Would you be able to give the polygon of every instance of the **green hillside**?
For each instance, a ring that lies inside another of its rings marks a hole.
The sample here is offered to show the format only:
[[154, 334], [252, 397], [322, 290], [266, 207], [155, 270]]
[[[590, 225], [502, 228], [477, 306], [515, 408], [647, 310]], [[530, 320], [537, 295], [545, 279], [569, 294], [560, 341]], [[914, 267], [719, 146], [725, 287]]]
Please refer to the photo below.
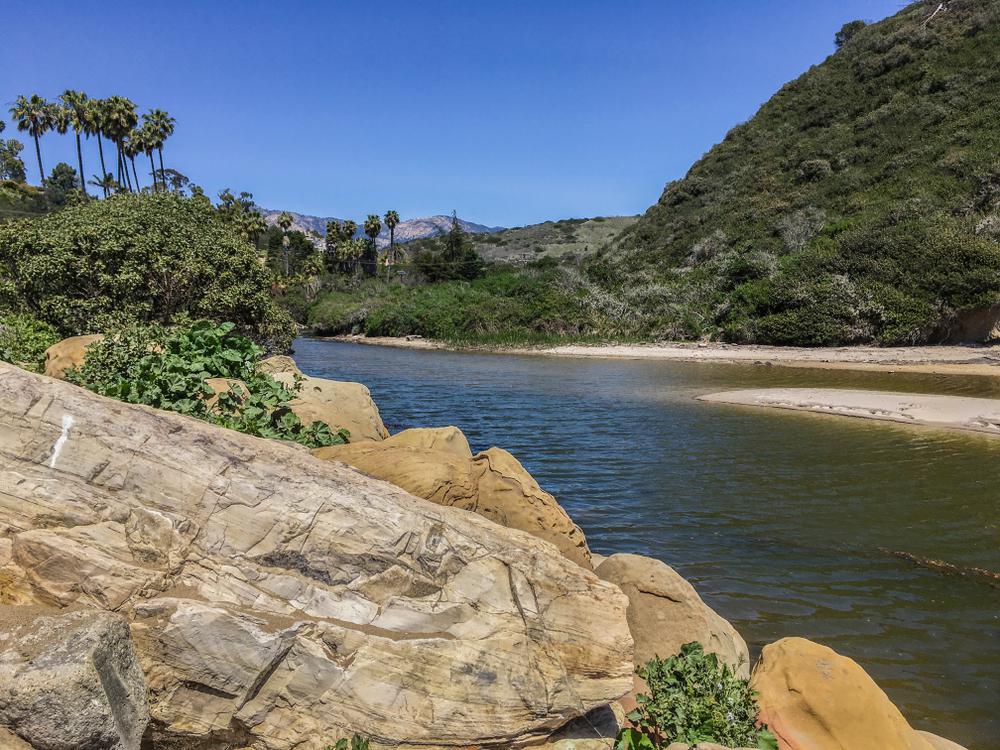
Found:
[[658, 202], [587, 266], [587, 275], [630, 312], [620, 316], [639, 336], [680, 338], [709, 335], [734, 341], [811, 344], [875, 342], [891, 344], [959, 337], [966, 314], [1000, 303], [1000, 0], [954, 0], [931, 17], [939, 2], [913, 3], [895, 16], [873, 25], [850, 24], [838, 35], [839, 51], [780, 90], [750, 121], [734, 128], [680, 180], [667, 185]]

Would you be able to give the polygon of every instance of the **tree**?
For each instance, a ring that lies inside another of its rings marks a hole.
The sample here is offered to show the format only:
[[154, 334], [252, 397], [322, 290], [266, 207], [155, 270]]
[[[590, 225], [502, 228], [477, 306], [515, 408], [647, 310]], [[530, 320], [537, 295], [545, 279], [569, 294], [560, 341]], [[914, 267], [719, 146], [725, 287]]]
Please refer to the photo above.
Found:
[[352, 220], [345, 220], [343, 223], [343, 236], [346, 241], [353, 238], [357, 232], [358, 227], [357, 223]]
[[854, 37], [856, 33], [866, 27], [866, 22], [862, 20], [855, 20], [844, 24], [840, 30], [835, 35], [835, 46], [839, 49]]
[[40, 137], [51, 129], [53, 124], [51, 104], [36, 94], [32, 94], [30, 98], [20, 95], [9, 111], [16, 123], [19, 131], [29, 133], [34, 140], [38, 167], [41, 183], [44, 184], [45, 177], [40, 150]]
[[133, 129], [129, 135], [125, 138], [123, 147], [125, 154], [131, 164], [135, 185], [137, 193], [141, 188], [135, 165], [135, 156], [142, 152], [141, 143], [140, 145], [141, 136], [138, 129]]
[[60, 209], [73, 202], [79, 184], [76, 171], [66, 163], [59, 163], [55, 167], [49, 177], [44, 184], [46, 202], [50, 210]]
[[166, 190], [165, 184], [161, 184], [162, 180], [158, 182], [156, 169], [152, 154], [156, 147], [157, 140], [155, 134], [145, 121], [142, 126], [133, 132], [132, 138], [138, 148], [148, 157], [151, 169], [151, 174], [153, 182], [153, 192], [160, 190]]
[[369, 239], [368, 248], [362, 261], [363, 271], [370, 276], [374, 276], [375, 274], [377, 259], [377, 252], [376, 239], [381, 231], [382, 227], [381, 221], [379, 216], [375, 214], [369, 214], [364, 223], [364, 231]]
[[292, 216], [287, 212], [282, 212], [279, 216], [277, 222], [282, 231], [282, 243], [284, 259], [284, 272], [287, 277], [290, 271], [289, 264], [289, 251], [290, 253], [288, 232], [293, 222]]
[[138, 121], [135, 103], [123, 96], [114, 95], [105, 100], [107, 107], [106, 113], [107, 117], [104, 125], [106, 133], [116, 145], [118, 154], [118, 180], [120, 184], [125, 185], [131, 190], [131, 181], [126, 162], [125, 143]]
[[165, 140], [173, 134], [176, 122], [167, 112], [159, 109], [154, 109], [143, 115], [144, 122], [148, 123], [156, 138], [156, 148], [158, 152], [161, 173], [164, 169], [163, 162], [163, 152], [162, 148]]
[[445, 256], [447, 260], [452, 261], [458, 260], [462, 252], [466, 245], [466, 236], [457, 217], [457, 213], [453, 211], [451, 226], [446, 240], [445, 249]]
[[390, 233], [390, 244], [388, 252], [388, 261], [390, 264], [395, 262], [394, 253], [394, 231], [400, 220], [398, 213], [394, 210], [388, 210], [384, 217], [384, 222]]
[[[91, 99], [86, 104], [85, 113], [87, 125], [90, 132], [96, 135], [99, 149], [99, 154], [101, 166], [101, 174], [108, 175], [103, 152], [102, 136], [107, 116], [107, 112], [108, 108], [105, 100], [95, 99]], [[103, 187], [105, 197], [109, 195], [108, 188]], [[102, 186], [106, 184], [106, 179], [99, 179]], [[95, 184], [92, 180], [90, 184]]]
[[113, 192], [119, 191], [121, 187], [111, 173], [106, 173], [104, 177], [102, 178], [95, 174], [89, 182], [89, 184], [102, 190], [106, 196]]
[[72, 90], [66, 90], [59, 97], [63, 104], [63, 110], [66, 114], [69, 126], [73, 128], [75, 135], [78, 160], [79, 174], [81, 178], [81, 188], [85, 196], [87, 195], [86, 188], [82, 178], [85, 174], [82, 156], [81, 134], [88, 136], [91, 132], [88, 115], [88, 98], [85, 93]]
[[227, 188], [219, 192], [219, 204], [216, 210], [224, 218], [236, 227], [242, 237], [251, 244], [256, 246], [261, 235], [267, 228], [267, 224], [254, 203], [252, 193], [242, 191], [237, 195]]
[[23, 184], [26, 180], [25, 166], [19, 155], [23, 149], [23, 145], [15, 139], [0, 140], [0, 180], [9, 180]]

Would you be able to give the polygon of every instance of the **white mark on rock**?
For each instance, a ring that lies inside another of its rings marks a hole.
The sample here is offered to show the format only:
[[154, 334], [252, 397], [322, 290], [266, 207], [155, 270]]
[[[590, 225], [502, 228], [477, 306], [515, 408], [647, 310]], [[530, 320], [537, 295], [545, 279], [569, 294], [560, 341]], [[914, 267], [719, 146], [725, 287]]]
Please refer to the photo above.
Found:
[[54, 469], [62, 449], [68, 439], [69, 432], [74, 422], [74, 416], [67, 414], [62, 416], [62, 430], [61, 434], [53, 446], [52, 454], [50, 458], [48, 466]]

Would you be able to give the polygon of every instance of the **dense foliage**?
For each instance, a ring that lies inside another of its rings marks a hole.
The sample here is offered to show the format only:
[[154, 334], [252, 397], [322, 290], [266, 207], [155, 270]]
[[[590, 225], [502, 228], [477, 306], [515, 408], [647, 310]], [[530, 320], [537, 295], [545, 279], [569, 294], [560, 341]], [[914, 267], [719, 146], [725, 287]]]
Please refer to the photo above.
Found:
[[286, 350], [295, 331], [289, 316], [275, 304], [269, 292], [271, 280], [252, 245], [206, 201], [160, 193], [152, 195], [117, 195], [101, 201], [91, 201], [31, 220], [17, 220], [0, 225], [0, 308], [29, 313], [67, 335], [112, 330], [125, 321], [165, 324], [200, 318], [235, 322], [237, 330], [271, 350]]
[[[343, 430], [334, 433], [327, 424], [319, 421], [306, 425], [288, 408], [300, 383], [290, 389], [258, 367], [263, 350], [247, 338], [233, 333], [232, 323], [217, 325], [207, 321], [200, 321], [191, 326], [168, 331], [158, 327], [130, 326], [108, 335], [101, 341], [90, 346], [83, 366], [66, 374], [69, 380], [103, 395], [125, 401], [177, 412], [257, 436], [294, 441], [310, 447], [318, 447], [347, 441], [349, 435]], [[207, 382], [211, 377], [237, 381], [228, 385], [228, 390], [214, 388]]]
[[777, 750], [776, 740], [767, 728], [758, 726], [758, 706], [748, 680], [737, 677], [727, 664], [720, 662], [715, 654], [705, 653], [700, 643], [689, 643], [683, 646], [680, 653], [665, 660], [655, 658], [636, 670], [648, 687], [649, 693], [637, 695], [638, 708], [627, 716], [634, 728], [622, 730], [615, 750], [631, 750], [665, 747], [673, 742], [693, 744], [711, 742], [731, 747], [756, 747], [762, 750]]
[[1000, 48], [1000, 0], [957, 0], [928, 20], [937, 3], [917, 2], [882, 23], [849, 23], [837, 35], [838, 52], [783, 88], [748, 122], [736, 127], [680, 180], [667, 185], [658, 203], [589, 266], [588, 275], [631, 311], [632, 331], [644, 336], [690, 337], [712, 335], [735, 341], [814, 345], [873, 341], [890, 345], [946, 339], [963, 313], [1000, 302], [1000, 120], [996, 115], [1000, 78], [995, 51]]
[[60, 336], [53, 327], [28, 315], [20, 314], [0, 315], [0, 360], [12, 363], [35, 372], [41, 371], [44, 363], [45, 350], [59, 340]]

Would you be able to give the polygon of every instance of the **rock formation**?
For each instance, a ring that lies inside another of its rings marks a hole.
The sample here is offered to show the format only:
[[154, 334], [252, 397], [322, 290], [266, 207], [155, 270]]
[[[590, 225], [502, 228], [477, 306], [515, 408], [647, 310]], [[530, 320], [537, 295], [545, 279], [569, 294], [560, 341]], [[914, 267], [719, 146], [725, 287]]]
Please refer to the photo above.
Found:
[[427, 432], [400, 440], [396, 437], [380, 443], [355, 443], [315, 449], [314, 455], [323, 459], [341, 461], [435, 503], [469, 510], [504, 526], [528, 532], [555, 545], [567, 558], [590, 569], [589, 551], [583, 533], [551, 495], [543, 491], [530, 475], [510, 453], [498, 448], [492, 448], [469, 459], [461, 455], [463, 446], [454, 441], [448, 451], [417, 447], [420, 442], [437, 442]]
[[94, 334], [71, 337], [58, 342], [47, 349], [45, 353], [44, 372], [47, 376], [62, 379], [66, 370], [81, 366], [85, 359], [86, 348], [92, 344], [104, 339], [103, 334]]
[[[318, 420], [324, 422], [334, 430], [344, 428], [348, 430], [352, 441], [379, 441], [388, 436], [377, 407], [371, 398], [369, 389], [360, 383], [331, 380], [300, 375], [302, 388], [289, 406], [305, 425]], [[294, 386], [296, 373], [290, 371], [274, 372], [273, 377], [287, 387]]]
[[[619, 698], [631, 687], [632, 646], [625, 615], [627, 601], [619, 591], [531, 536], [460, 510], [433, 504], [336, 463], [318, 461], [305, 450], [215, 427], [183, 416], [118, 402], [0, 363], [0, 537], [9, 543], [0, 571], [24, 576], [33, 598], [53, 606], [117, 611], [129, 620], [148, 688], [151, 721], [145, 737], [152, 748], [250, 747], [256, 750], [316, 750], [356, 731], [372, 738], [374, 745], [445, 747], [522, 744], [543, 738], [569, 720]], [[5, 718], [4, 729], [20, 731]]]

